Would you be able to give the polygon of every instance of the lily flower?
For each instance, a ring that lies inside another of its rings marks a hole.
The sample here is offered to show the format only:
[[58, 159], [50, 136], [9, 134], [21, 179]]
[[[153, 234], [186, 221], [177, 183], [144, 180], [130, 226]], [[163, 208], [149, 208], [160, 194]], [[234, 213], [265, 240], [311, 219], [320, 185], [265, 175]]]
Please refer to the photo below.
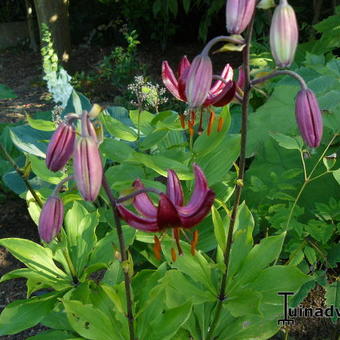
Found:
[[[168, 61], [163, 61], [162, 66], [162, 79], [164, 84], [171, 94], [179, 100], [187, 103], [186, 88], [187, 80], [191, 65], [190, 62], [185, 55], [181, 60], [178, 67], [178, 77], [177, 79], [172, 69], [169, 65]], [[213, 83], [209, 91], [207, 96], [202, 105], [203, 107], [207, 107], [211, 105], [218, 106], [224, 106], [232, 100], [235, 94], [236, 85], [232, 79], [233, 77], [233, 70], [228, 63], [223, 70], [220, 77], [224, 79], [225, 82], [218, 80]]]
[[[182, 187], [177, 174], [172, 170], [168, 170], [168, 177], [166, 194], [161, 193], [159, 202], [157, 208], [146, 193], [142, 193], [134, 197], [133, 202], [133, 206], [142, 216], [137, 215], [120, 204], [117, 206], [120, 215], [128, 224], [137, 229], [148, 232], [158, 232], [163, 231], [167, 228], [191, 228], [200, 223], [209, 212], [214, 200], [215, 196], [214, 192], [208, 188], [207, 180], [202, 170], [198, 165], [194, 165], [195, 179], [195, 187], [191, 199], [187, 205], [184, 205], [184, 199]], [[133, 185], [136, 190], [144, 189], [144, 185], [138, 178]]]
[[[142, 216], [136, 214], [129, 210], [124, 205], [118, 204], [117, 206], [120, 217], [126, 221], [131, 226], [137, 229], [147, 232], [160, 232], [164, 231], [168, 228], [172, 229], [179, 253], [182, 254], [182, 251], [179, 240], [179, 232], [180, 228], [188, 229], [193, 227], [200, 223], [209, 212], [213, 203], [215, 196], [213, 191], [209, 189], [205, 175], [199, 166], [195, 164], [193, 166], [195, 174], [195, 184], [194, 191], [188, 204], [184, 206], [184, 197], [182, 187], [179, 179], [176, 173], [172, 170], [168, 170], [168, 176], [166, 193], [161, 193], [158, 205], [156, 207], [149, 197], [145, 192], [135, 196], [133, 200], [133, 206]], [[145, 189], [143, 184], [138, 178], [133, 184], [134, 188], [137, 190]], [[193, 256], [198, 239], [198, 235], [196, 230], [191, 246]], [[160, 244], [158, 238], [154, 238], [159, 242], [155, 242], [156, 255], [159, 259]], [[174, 255], [171, 256], [175, 259]]]

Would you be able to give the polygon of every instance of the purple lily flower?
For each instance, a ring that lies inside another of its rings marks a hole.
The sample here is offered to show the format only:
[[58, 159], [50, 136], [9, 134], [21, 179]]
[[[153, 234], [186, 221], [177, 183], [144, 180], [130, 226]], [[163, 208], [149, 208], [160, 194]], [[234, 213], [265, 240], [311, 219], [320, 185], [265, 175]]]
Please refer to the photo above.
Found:
[[[181, 184], [177, 175], [173, 170], [168, 170], [168, 177], [166, 194], [160, 194], [159, 206], [155, 206], [146, 193], [139, 194], [134, 198], [133, 203], [134, 207], [142, 216], [135, 214], [120, 204], [117, 207], [120, 215], [128, 224], [137, 229], [148, 232], [158, 232], [163, 231], [167, 228], [184, 228], [186, 229], [191, 228], [200, 223], [209, 212], [214, 200], [215, 196], [214, 192], [208, 188], [207, 180], [202, 170], [198, 165], [194, 165], [195, 179], [195, 187], [191, 199], [187, 205], [184, 205], [183, 192]], [[133, 185], [137, 190], [145, 188], [138, 178]]]

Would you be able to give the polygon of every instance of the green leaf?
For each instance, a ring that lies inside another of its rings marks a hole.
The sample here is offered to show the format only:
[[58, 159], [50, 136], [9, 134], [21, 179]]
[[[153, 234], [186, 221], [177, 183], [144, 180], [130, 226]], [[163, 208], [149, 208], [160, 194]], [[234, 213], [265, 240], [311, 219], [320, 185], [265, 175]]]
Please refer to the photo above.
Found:
[[186, 15], [187, 14], [190, 8], [190, 4], [191, 0], [183, 0], [183, 7], [185, 11]]
[[138, 110], [131, 110], [129, 113], [130, 118], [132, 122], [137, 129], [139, 128], [142, 133], [146, 135], [150, 134], [154, 129], [153, 125], [152, 127], [152, 122], [155, 117], [156, 116], [147, 111], [143, 111], [139, 112]]
[[29, 126], [30, 126], [35, 129], [43, 131], [54, 131], [56, 128], [56, 126], [54, 122], [40, 119], [34, 119], [27, 115], [27, 119]]
[[[76, 114], [81, 115], [83, 110], [80, 98], [76, 91], [73, 90], [72, 93], [71, 97], [72, 99], [72, 103]], [[85, 108], [84, 109], [85, 111]]]
[[187, 302], [181, 306], [166, 310], [162, 313], [155, 315], [154, 320], [150, 323], [151, 332], [145, 340], [160, 340], [158, 339], [166, 340], [170, 340], [177, 332], [182, 325], [186, 322], [190, 315], [192, 306], [191, 303]]
[[271, 263], [277, 259], [280, 254], [286, 232], [276, 236], [271, 236], [261, 240], [261, 242], [253, 247], [247, 256], [244, 260], [243, 264], [237, 274], [235, 278], [230, 284], [230, 292], [236, 287], [243, 285], [248, 282], [251, 282], [258, 276], [262, 269], [266, 268]]
[[168, 2], [169, 8], [172, 13], [176, 18], [178, 11], [178, 5], [177, 0], [168, 0]]
[[0, 84], [0, 100], [7, 99], [17, 98], [17, 95], [8, 87], [6, 85]]
[[162, 129], [156, 129], [146, 136], [140, 144], [140, 148], [141, 150], [145, 150], [149, 149], [157, 144], [162, 141], [163, 137], [164, 139], [168, 133], [168, 129], [160, 128]]
[[29, 155], [29, 159], [31, 163], [32, 169], [32, 170], [38, 177], [47, 182], [53, 184], [59, 184], [59, 183], [62, 179], [66, 177], [66, 175], [60, 172], [54, 172], [49, 170], [46, 165], [45, 161], [40, 159], [37, 157], [33, 155]]
[[252, 289], [243, 288], [233, 292], [233, 294], [229, 296], [225, 303], [225, 308], [229, 310], [231, 314], [235, 317], [237, 317], [254, 314], [256, 315], [260, 315], [260, 305], [262, 298], [262, 294]]
[[109, 115], [105, 109], [100, 116], [99, 118], [108, 132], [113, 136], [121, 139], [124, 140], [132, 142], [137, 140], [137, 134], [129, 127], [123, 124], [123, 123]]
[[340, 281], [338, 280], [337, 280], [332, 283], [327, 285], [326, 288], [326, 293], [325, 298], [326, 296], [326, 302], [327, 306], [334, 306], [334, 307], [339, 309], [340, 307]]
[[271, 135], [279, 144], [281, 146], [286, 149], [301, 150], [303, 147], [303, 142], [301, 137], [295, 137], [295, 138], [279, 133], [272, 133]]
[[226, 245], [226, 233], [227, 227], [225, 221], [223, 221], [218, 211], [215, 207], [216, 206], [212, 206], [212, 211], [211, 209], [212, 214], [212, 218], [214, 229], [215, 236], [218, 244], [221, 249], [224, 250]]
[[129, 158], [132, 153], [134, 150], [124, 142], [106, 138], [100, 146], [100, 150], [105, 157], [115, 162], [122, 162]]
[[332, 172], [335, 179], [338, 183], [340, 186], [340, 168]]
[[221, 131], [219, 132], [217, 131], [218, 119], [215, 119], [212, 129], [211, 134], [208, 136], [206, 131], [196, 139], [193, 148], [194, 153], [201, 157], [214, 151], [222, 142], [225, 138], [225, 136], [230, 127], [231, 121], [230, 111], [228, 106], [225, 106], [220, 113], [220, 117], [224, 119], [224, 123]]
[[119, 325], [113, 325], [111, 320], [100, 309], [96, 308], [91, 305], [84, 305], [78, 301], [72, 301], [62, 300], [70, 323], [76, 332], [86, 339], [101, 340], [120, 340], [122, 339], [117, 329], [119, 329]]
[[80, 340], [84, 339], [76, 336], [76, 335], [69, 332], [64, 331], [60, 330], [49, 330], [40, 333], [34, 336], [28, 338], [25, 340], [52, 340], [50, 339], [57, 340]]
[[34, 129], [27, 125], [21, 125], [23, 126], [18, 126], [10, 129], [10, 135], [13, 142], [17, 148], [21, 151], [26, 152], [33, 155], [44, 158], [46, 157], [47, 143], [44, 143], [41, 141], [50, 140], [51, 133], [45, 131], [41, 131]]
[[304, 253], [308, 261], [311, 265], [314, 265], [316, 263], [317, 259], [315, 250], [311, 247], [307, 246], [304, 249]]
[[40, 297], [36, 297], [26, 300], [18, 300], [6, 306], [6, 307], [2, 312], [0, 316], [0, 335], [4, 335], [15, 334], [22, 331], [26, 329], [34, 326], [40, 322], [43, 318], [54, 306], [60, 293], [53, 292]]
[[208, 180], [210, 186], [215, 184], [223, 180], [226, 176], [229, 170], [239, 155], [240, 149], [240, 135], [231, 135], [225, 134], [225, 135], [218, 147], [213, 152], [203, 156], [198, 156], [195, 160], [201, 167], [205, 174]]
[[25, 239], [13, 238], [7, 238], [3, 239], [0, 239], [0, 245], [8, 249], [12, 255], [22, 262], [29, 268], [52, 280], [56, 280], [67, 281], [70, 279], [62, 270], [57, 267], [52, 258], [52, 253], [50, 249], [41, 246], [31, 241]]

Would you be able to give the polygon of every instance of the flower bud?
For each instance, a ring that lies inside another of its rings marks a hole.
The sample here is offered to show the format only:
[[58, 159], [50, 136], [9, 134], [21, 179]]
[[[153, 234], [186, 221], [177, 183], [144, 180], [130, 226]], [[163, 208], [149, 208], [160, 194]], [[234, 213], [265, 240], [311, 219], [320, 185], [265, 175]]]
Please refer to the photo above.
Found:
[[196, 108], [202, 105], [206, 99], [210, 90], [212, 81], [212, 63], [210, 57], [207, 55], [200, 54], [194, 58], [189, 70], [186, 81], [185, 94], [190, 108]]
[[59, 197], [55, 196], [50, 196], [46, 202], [43, 207], [40, 215], [38, 228], [40, 237], [42, 240], [49, 243], [56, 235], [60, 232], [63, 221], [64, 213], [64, 209], [62, 201]]
[[298, 40], [298, 28], [295, 13], [292, 7], [288, 4], [287, 0], [281, 0], [279, 5], [276, 8], [273, 15], [270, 30], [270, 41], [271, 51], [275, 61], [276, 65], [280, 67], [288, 67], [292, 64], [297, 46]]
[[102, 164], [96, 140], [91, 136], [82, 136], [75, 142], [74, 155], [74, 175], [75, 179], [78, 189], [83, 197], [87, 201], [94, 201], [97, 197], [101, 186], [102, 180], [103, 171]]
[[255, 9], [256, 0], [228, 0], [226, 7], [226, 13], [227, 31], [231, 34], [241, 34], [246, 28], [249, 24]]
[[48, 168], [53, 171], [58, 171], [63, 168], [72, 155], [74, 145], [75, 135], [76, 135], [75, 130], [72, 125], [62, 122], [56, 130], [53, 135], [47, 149], [46, 158], [46, 164]]
[[321, 113], [315, 94], [309, 89], [301, 89], [296, 98], [296, 118], [299, 129], [304, 140], [306, 144], [310, 147], [314, 148], [319, 146], [322, 137], [323, 131], [323, 125]]

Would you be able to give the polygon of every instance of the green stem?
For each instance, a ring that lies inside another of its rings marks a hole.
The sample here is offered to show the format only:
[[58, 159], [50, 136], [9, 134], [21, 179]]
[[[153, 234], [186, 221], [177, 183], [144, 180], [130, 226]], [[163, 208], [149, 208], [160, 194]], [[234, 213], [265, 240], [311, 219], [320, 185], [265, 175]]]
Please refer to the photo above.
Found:
[[[121, 257], [121, 261], [125, 263], [128, 259], [128, 255], [126, 247], [125, 242], [124, 236], [118, 213], [117, 206], [117, 202], [113, 195], [110, 187], [104, 174], [102, 184], [111, 204], [112, 210], [114, 217], [117, 232], [120, 248]], [[131, 340], [135, 340], [134, 329], [134, 320], [133, 311], [132, 292], [131, 281], [128, 270], [123, 269], [124, 276], [126, 299], [127, 315], [130, 339]]]
[[5, 157], [13, 167], [15, 170], [17, 172], [24, 182], [27, 188], [31, 193], [36, 202], [41, 209], [43, 206], [43, 204], [39, 197], [29, 182], [25, 176], [23, 171], [21, 170], [13, 159], [8, 153], [6, 149], [0, 144], [0, 148], [3, 153]]
[[250, 82], [250, 68], [249, 61], [250, 43], [252, 35], [255, 13], [254, 14], [248, 28], [245, 44], [243, 51], [243, 68], [245, 77], [244, 96], [243, 95], [242, 109], [241, 144], [239, 163], [239, 170], [236, 188], [235, 191], [235, 199], [229, 225], [226, 247], [223, 254], [224, 258], [225, 271], [222, 277], [218, 298], [218, 300], [213, 319], [207, 334], [206, 340], [210, 340], [212, 337], [219, 320], [221, 314], [223, 303], [226, 297], [226, 288], [229, 268], [229, 264], [234, 228], [242, 191], [244, 179], [246, 156], [246, 148], [248, 124], [249, 98], [251, 89]]

